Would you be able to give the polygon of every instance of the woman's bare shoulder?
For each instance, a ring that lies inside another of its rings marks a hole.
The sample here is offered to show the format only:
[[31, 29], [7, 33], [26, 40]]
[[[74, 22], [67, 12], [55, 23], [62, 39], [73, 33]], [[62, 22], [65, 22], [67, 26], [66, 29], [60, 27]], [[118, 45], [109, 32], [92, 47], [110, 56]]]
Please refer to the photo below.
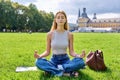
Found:
[[53, 33], [53, 31], [51, 31], [47, 33], [47, 36], [51, 37]]

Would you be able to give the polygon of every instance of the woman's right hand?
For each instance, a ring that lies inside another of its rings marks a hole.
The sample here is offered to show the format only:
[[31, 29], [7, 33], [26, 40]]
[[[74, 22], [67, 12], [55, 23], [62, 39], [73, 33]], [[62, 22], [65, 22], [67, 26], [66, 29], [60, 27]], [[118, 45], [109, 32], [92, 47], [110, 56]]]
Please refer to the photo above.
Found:
[[84, 50], [83, 49], [82, 54], [78, 55], [80, 54], [76, 55], [76, 57], [83, 58], [84, 58], [86, 54]]
[[37, 50], [35, 50], [34, 53], [34, 58], [40, 58], [40, 55], [39, 55]]

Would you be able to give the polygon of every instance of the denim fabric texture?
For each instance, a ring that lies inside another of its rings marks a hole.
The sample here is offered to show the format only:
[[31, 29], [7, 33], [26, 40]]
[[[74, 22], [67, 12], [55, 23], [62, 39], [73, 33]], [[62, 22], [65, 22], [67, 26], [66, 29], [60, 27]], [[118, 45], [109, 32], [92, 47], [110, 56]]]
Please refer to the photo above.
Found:
[[60, 76], [62, 76], [64, 72], [68, 73], [69, 72], [76, 71], [82, 68], [84, 68], [85, 64], [83, 59], [82, 58], [78, 58], [76, 57], [71, 60], [70, 59], [67, 54], [61, 54], [59, 55], [52, 55], [51, 60], [50, 61], [44, 58], [38, 58], [36, 61], [36, 66], [41, 70], [48, 72], [53, 75]]

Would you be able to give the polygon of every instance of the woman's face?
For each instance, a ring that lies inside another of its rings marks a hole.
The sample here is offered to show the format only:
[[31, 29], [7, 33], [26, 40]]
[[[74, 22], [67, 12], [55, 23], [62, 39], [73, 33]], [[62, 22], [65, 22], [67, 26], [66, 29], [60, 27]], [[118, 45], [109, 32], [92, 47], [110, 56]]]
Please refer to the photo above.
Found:
[[57, 25], [64, 25], [66, 21], [66, 19], [64, 15], [65, 14], [59, 13], [58, 13], [55, 20], [56, 20]]

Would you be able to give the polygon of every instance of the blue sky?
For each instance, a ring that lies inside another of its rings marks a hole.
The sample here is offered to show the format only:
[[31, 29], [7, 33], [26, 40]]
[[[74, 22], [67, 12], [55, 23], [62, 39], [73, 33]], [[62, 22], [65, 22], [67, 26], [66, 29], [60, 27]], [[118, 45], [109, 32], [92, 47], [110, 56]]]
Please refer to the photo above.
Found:
[[53, 12], [54, 14], [58, 11], [60, 10], [64, 10], [66, 13], [68, 17], [68, 22], [71, 23], [76, 23], [76, 22], [78, 15], [78, 10], [80, 9], [82, 15], [83, 10], [84, 6], [86, 8], [86, 12], [87, 12], [89, 18], [92, 18], [93, 17], [93, 13], [96, 13], [97, 15], [97, 17], [98, 19], [103, 18], [120, 18], [120, 0], [12, 0], [10, 1], [17, 2], [20, 4], [24, 4], [23, 5], [27, 6], [31, 3], [35, 4], [39, 10], [43, 10], [47, 12]]

